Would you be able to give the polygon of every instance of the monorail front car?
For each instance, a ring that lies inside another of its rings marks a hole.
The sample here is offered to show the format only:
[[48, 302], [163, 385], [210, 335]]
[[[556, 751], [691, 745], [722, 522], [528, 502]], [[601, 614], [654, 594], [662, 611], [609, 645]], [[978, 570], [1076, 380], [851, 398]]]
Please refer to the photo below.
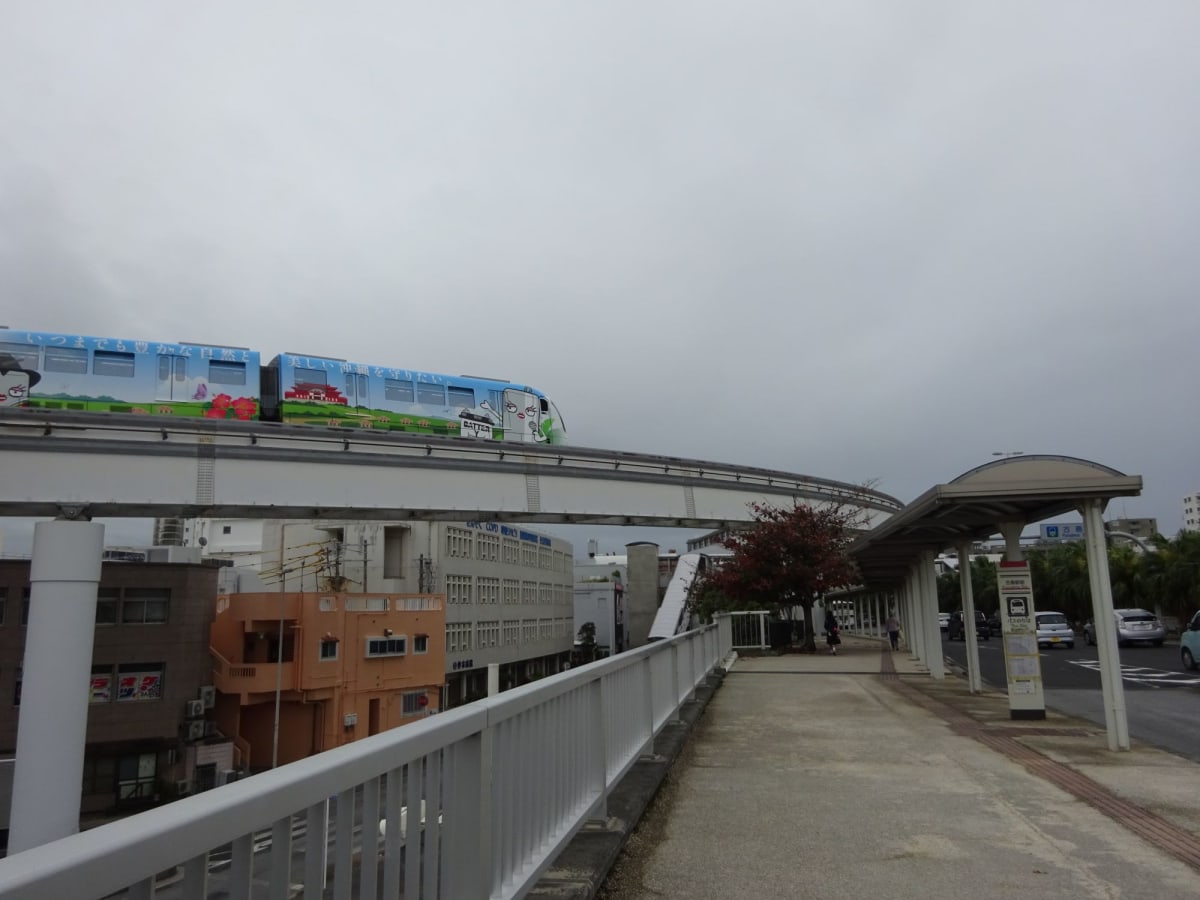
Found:
[[80, 411], [272, 421], [320, 427], [361, 428], [479, 439], [560, 444], [567, 438], [561, 415], [541, 390], [496, 379], [446, 375], [350, 362], [336, 358], [283, 353], [263, 364], [259, 351], [225, 346], [94, 337], [0, 329], [0, 408], [19, 406]]

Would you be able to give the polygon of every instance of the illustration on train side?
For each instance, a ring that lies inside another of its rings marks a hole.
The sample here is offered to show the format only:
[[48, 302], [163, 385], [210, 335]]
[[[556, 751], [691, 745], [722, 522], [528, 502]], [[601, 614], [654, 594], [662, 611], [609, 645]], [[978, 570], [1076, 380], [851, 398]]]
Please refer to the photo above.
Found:
[[558, 408], [540, 390], [499, 379], [449, 375], [349, 362], [340, 358], [281, 353], [264, 364], [261, 352], [239, 347], [95, 337], [0, 328], [0, 408], [16, 407], [266, 421], [322, 427], [360, 428], [478, 439], [560, 444], [568, 439]]

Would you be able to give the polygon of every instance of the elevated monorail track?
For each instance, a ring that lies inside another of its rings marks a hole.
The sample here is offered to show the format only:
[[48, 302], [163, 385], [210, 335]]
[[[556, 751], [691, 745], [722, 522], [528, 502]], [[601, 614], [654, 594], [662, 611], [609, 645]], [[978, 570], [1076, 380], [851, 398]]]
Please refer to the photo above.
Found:
[[378, 520], [503, 518], [511, 521], [714, 528], [749, 520], [752, 502], [852, 506], [861, 510], [868, 528], [881, 523], [904, 506], [898, 499], [863, 486], [787, 472], [715, 462], [570, 446], [545, 446], [354, 429], [318, 428], [247, 421], [17, 409], [0, 411], [0, 515], [78, 518], [175, 516], [374, 519]]

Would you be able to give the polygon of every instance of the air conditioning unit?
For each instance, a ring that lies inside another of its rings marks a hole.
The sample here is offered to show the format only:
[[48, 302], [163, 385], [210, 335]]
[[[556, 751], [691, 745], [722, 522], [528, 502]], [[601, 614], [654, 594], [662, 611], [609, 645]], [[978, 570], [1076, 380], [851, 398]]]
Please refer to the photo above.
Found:
[[205, 710], [204, 702], [201, 698], [194, 700], [188, 700], [186, 703], [186, 714], [188, 718], [194, 718], [203, 717]]
[[234, 769], [223, 769], [218, 772], [217, 785], [220, 786], [237, 781], [238, 779], [238, 772]]
[[196, 720], [188, 723], [188, 740], [198, 740], [204, 738], [204, 727], [205, 723], [201, 720]]
[[205, 709], [211, 709], [215, 706], [216, 689], [213, 685], [200, 687], [199, 695]]
[[204, 737], [210, 737], [216, 734], [216, 723], [212, 721], [204, 721]]
[[188, 796], [191, 792], [192, 786], [189, 780], [184, 779], [175, 781], [175, 790], [178, 797]]

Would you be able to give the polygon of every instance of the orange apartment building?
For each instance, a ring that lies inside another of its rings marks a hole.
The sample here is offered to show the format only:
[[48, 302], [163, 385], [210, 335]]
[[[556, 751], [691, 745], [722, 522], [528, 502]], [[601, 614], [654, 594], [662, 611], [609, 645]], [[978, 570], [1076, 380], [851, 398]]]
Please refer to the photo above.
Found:
[[414, 721], [437, 711], [446, 668], [444, 595], [436, 594], [350, 594], [326, 592], [225, 594], [218, 596], [210, 641], [217, 700], [211, 714], [221, 732], [234, 740], [238, 768], [255, 772], [273, 766], [277, 677], [279, 681], [278, 766]]

